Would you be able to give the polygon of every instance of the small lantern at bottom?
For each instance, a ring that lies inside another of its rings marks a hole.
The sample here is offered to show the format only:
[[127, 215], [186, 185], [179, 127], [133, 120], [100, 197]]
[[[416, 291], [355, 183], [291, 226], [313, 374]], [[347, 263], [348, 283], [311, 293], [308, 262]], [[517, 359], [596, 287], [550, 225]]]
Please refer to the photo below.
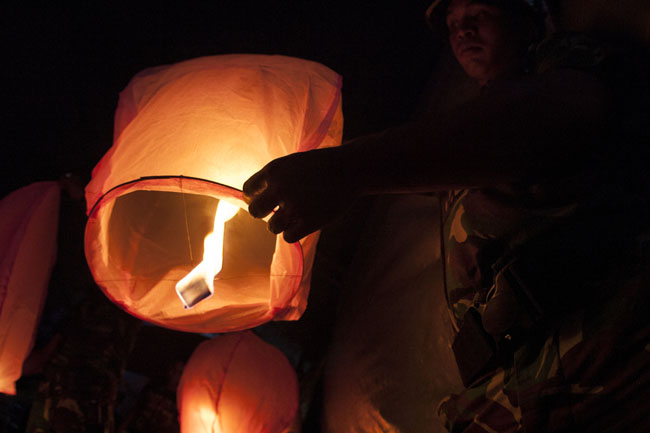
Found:
[[222, 335], [200, 344], [190, 358], [183, 372], [177, 391], [177, 398], [182, 433], [283, 433], [291, 426], [297, 413], [298, 403], [298, 381], [294, 370], [284, 355], [276, 348], [260, 339], [249, 331]]

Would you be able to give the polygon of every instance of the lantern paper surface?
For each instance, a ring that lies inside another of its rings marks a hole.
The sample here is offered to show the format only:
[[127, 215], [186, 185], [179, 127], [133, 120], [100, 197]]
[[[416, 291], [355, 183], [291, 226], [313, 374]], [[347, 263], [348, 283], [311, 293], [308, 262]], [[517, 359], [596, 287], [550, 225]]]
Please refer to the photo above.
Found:
[[226, 334], [201, 343], [194, 352], [185, 367], [177, 391], [177, 402], [180, 415], [181, 433], [280, 433], [290, 427], [297, 413], [298, 401], [298, 381], [294, 370], [284, 355], [278, 349], [262, 340], [249, 331]]
[[15, 381], [20, 378], [23, 364], [33, 345], [36, 328], [45, 299], [52, 269], [56, 259], [60, 193], [58, 182], [38, 182], [13, 192], [0, 201], [0, 281], [0, 393], [15, 394]]
[[[283, 56], [249, 55], [227, 55], [198, 58], [171, 65], [148, 69], [136, 75], [121, 93], [115, 118], [114, 144], [95, 168], [86, 192], [89, 219], [86, 230], [86, 256], [95, 280], [112, 300], [134, 315], [165, 327], [194, 332], [223, 332], [247, 329], [273, 319], [298, 319], [305, 308], [318, 233], [291, 245], [268, 232], [264, 222], [250, 217], [240, 189], [246, 179], [274, 158], [300, 151], [341, 144], [342, 126], [340, 76], [321, 64]], [[233, 206], [236, 213], [222, 212]]]

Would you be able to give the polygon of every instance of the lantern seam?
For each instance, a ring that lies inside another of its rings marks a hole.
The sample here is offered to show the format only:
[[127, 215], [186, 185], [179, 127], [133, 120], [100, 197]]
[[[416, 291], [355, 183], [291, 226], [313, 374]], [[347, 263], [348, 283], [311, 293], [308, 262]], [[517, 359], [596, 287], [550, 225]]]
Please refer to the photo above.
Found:
[[227, 377], [228, 371], [234, 359], [236, 353], [240, 345], [243, 341], [245, 335], [243, 332], [234, 346], [229, 358], [225, 366], [224, 371], [224, 378], [219, 386], [215, 400], [215, 411], [217, 415], [220, 415], [219, 408], [220, 401], [222, 393]]
[[317, 148], [323, 140], [328, 131], [340, 102], [341, 96], [342, 80], [342, 76], [337, 74], [337, 78], [335, 86], [336, 90], [335, 91], [327, 112], [322, 121], [314, 133], [305, 140], [301, 140], [299, 151], [304, 151]]

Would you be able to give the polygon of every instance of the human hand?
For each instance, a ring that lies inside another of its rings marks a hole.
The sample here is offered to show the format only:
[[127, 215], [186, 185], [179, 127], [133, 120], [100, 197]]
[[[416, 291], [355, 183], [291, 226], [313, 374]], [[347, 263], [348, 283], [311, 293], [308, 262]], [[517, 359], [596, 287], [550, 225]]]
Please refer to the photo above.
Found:
[[341, 148], [327, 148], [296, 153], [273, 160], [246, 181], [243, 187], [244, 194], [249, 203], [249, 213], [256, 218], [263, 218], [273, 212], [268, 224], [269, 230], [276, 234], [283, 233], [284, 239], [290, 243], [295, 242], [324, 226], [347, 210], [359, 194], [354, 181], [354, 170], [342, 155]]

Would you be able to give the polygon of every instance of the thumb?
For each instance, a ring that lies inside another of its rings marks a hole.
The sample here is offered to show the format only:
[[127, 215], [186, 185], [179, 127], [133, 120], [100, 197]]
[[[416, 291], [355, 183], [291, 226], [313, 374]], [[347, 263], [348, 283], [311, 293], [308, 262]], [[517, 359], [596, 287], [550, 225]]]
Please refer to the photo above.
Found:
[[[261, 170], [251, 176], [243, 185], [243, 191], [245, 198], [251, 199], [254, 196], [259, 194], [268, 188], [268, 182], [266, 176], [265, 170], [261, 168]], [[251, 200], [247, 200], [248, 202]]]

